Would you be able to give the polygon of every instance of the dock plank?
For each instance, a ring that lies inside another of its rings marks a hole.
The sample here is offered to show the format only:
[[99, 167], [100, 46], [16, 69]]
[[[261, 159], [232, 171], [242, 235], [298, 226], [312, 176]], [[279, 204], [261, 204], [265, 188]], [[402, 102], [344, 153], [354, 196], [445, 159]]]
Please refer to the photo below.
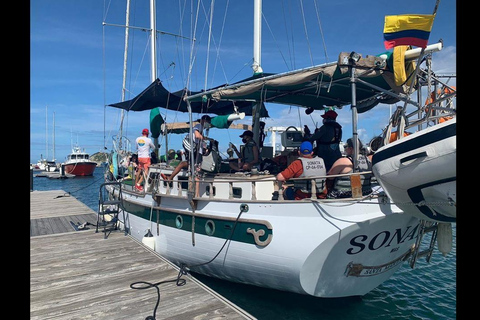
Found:
[[32, 191], [30, 194], [30, 218], [35, 219], [49, 217], [62, 217], [70, 215], [95, 214], [93, 210], [66, 192], [59, 190], [53, 190], [49, 191]]
[[[169, 280], [174, 281], [178, 276], [178, 268], [167, 260], [122, 231], [112, 232], [106, 240], [102, 232], [95, 233], [95, 227], [82, 231], [75, 231], [73, 227], [66, 225], [67, 221], [82, 222], [92, 219], [96, 223], [96, 214], [90, 209], [89, 213], [74, 212], [76, 207], [81, 212], [86, 212], [84, 205], [73, 197], [55, 198], [61, 191], [43, 193], [43, 201], [51, 204], [31, 205], [31, 235], [37, 230], [36, 235], [30, 237], [30, 320], [49, 319], [61, 320], [82, 319], [136, 319], [143, 320], [148, 316], [152, 316], [157, 302], [157, 292], [154, 287], [141, 290], [132, 289], [130, 285], [139, 281], [154, 283]], [[190, 275], [182, 275], [187, 284], [178, 287], [173, 281], [159, 285], [161, 299], [155, 315], [157, 319], [255, 319], [254, 317], [213, 291]], [[42, 193], [31, 192], [31, 199], [41, 204]], [[56, 206], [71, 206], [71, 210], [62, 210]]]

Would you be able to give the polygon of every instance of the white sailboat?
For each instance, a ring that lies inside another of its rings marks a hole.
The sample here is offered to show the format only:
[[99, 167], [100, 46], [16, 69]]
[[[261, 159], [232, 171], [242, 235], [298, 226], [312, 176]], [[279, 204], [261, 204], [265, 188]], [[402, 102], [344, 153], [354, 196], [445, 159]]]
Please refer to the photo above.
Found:
[[55, 155], [55, 111], [53, 114], [53, 135], [52, 133], [53, 141], [53, 152], [52, 159], [48, 161], [48, 153], [49, 149], [48, 144], [48, 106], [46, 106], [46, 135], [45, 133], [46, 139], [46, 157], [47, 158], [43, 159], [43, 155], [41, 155], [41, 159], [37, 161], [36, 167], [41, 170], [44, 171], [50, 172], [54, 172], [59, 170], [58, 165], [56, 162]]
[[[430, 256], [434, 248], [434, 240], [425, 251], [419, 250], [423, 235], [429, 231], [436, 232], [436, 224], [425, 221], [414, 215], [406, 213], [392, 201], [380, 185], [372, 184], [373, 193], [363, 196], [353, 184], [352, 198], [324, 199], [315, 196], [317, 186], [325, 181], [325, 176], [310, 178], [313, 197], [301, 200], [285, 200], [274, 175], [267, 171], [232, 173], [223, 171], [219, 166], [203, 167], [198, 176], [188, 170], [182, 170], [170, 184], [161, 178], [161, 174], [169, 175], [175, 169], [163, 162], [149, 166], [143, 192], [136, 191], [131, 180], [113, 170], [106, 172], [105, 180], [112, 199], [121, 199], [126, 216], [119, 226], [140, 241], [147, 233], [151, 248], [180, 267], [186, 272], [190, 271], [225, 280], [320, 297], [340, 297], [365, 295], [388, 279], [408, 260], [413, 268], [417, 258], [424, 254]], [[271, 102], [321, 110], [334, 104], [338, 107], [351, 105], [354, 134], [356, 138], [357, 112], [366, 112], [378, 104], [392, 99], [403, 100], [404, 96], [396, 94], [402, 87], [392, 87], [393, 77], [384, 58], [375, 56], [363, 56], [353, 52], [341, 52], [335, 62], [277, 74], [263, 74], [259, 53], [259, 42], [255, 43], [254, 65], [256, 76], [237, 83], [199, 92], [169, 93], [152, 72], [152, 84], [134, 99], [110, 105], [127, 110], [148, 110], [159, 106], [189, 112], [191, 132], [194, 120], [192, 113], [202, 109], [198, 106], [207, 101], [213, 114], [236, 113], [240, 104], [251, 118], [255, 138], [258, 142], [260, 112], [264, 104]], [[255, 17], [260, 17], [261, 1], [256, 1]], [[155, 35], [155, 20], [151, 14], [151, 35]], [[256, 20], [255, 29], [258, 41], [260, 20]], [[361, 173], [353, 172], [351, 180], [356, 181]], [[278, 191], [278, 199], [271, 196]], [[114, 159], [112, 166], [118, 165]]]

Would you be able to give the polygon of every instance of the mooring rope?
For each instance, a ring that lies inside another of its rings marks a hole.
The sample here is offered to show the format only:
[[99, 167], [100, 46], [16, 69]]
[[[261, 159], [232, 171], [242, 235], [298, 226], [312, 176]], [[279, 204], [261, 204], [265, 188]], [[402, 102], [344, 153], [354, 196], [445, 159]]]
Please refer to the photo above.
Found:
[[175, 282], [177, 286], [182, 286], [186, 284], [186, 280], [181, 278], [183, 275], [187, 275], [189, 270], [192, 268], [201, 266], [213, 262], [223, 250], [228, 241], [231, 241], [238, 222], [243, 212], [248, 211], [248, 205], [244, 204], [240, 204], [240, 211], [236, 219], [233, 227], [229, 236], [215, 256], [210, 260], [206, 262], [193, 265], [189, 266], [185, 264], [181, 264], [179, 272], [176, 278], [174, 279], [162, 281], [156, 283], [152, 283], [144, 281], [140, 281], [130, 284], [130, 288], [135, 289], [142, 289], [155, 288], [157, 292], [157, 301], [152, 316], [147, 316], [145, 320], [155, 320], [156, 312], [159, 305], [161, 299], [159, 285], [167, 283]]

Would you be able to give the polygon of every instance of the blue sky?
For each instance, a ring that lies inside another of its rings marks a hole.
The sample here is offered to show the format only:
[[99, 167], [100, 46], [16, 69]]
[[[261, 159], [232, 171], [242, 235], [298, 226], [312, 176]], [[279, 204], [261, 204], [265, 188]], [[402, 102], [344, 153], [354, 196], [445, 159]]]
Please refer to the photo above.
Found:
[[[35, 163], [41, 156], [51, 159], [54, 151], [57, 162], [63, 162], [75, 142], [91, 154], [112, 147], [112, 137], [118, 133], [120, 110], [105, 105], [121, 101], [121, 95], [125, 33], [124, 28], [101, 23], [125, 25], [126, 0], [31, 0], [30, 5], [30, 162]], [[385, 15], [416, 13], [432, 14], [435, 4], [434, 0], [375, 1], [263, 0], [262, 49], [262, 67], [265, 72], [281, 72], [337, 60], [339, 52], [355, 51], [364, 55], [375, 55], [386, 51], [383, 44], [383, 25]], [[196, 19], [197, 1], [183, 0], [157, 1], [157, 30], [190, 37], [196, 20], [194, 55], [195, 59], [188, 88], [195, 91], [241, 80], [252, 75], [253, 41], [253, 0], [215, 0], [212, 31], [208, 48], [209, 34], [207, 24], [210, 1], [202, 2]], [[191, 41], [168, 35], [158, 35], [157, 74], [168, 90], [175, 91], [187, 86]], [[456, 73], [456, 2], [452, 0], [441, 0], [430, 37], [430, 44], [443, 39], [444, 49], [434, 55], [433, 69], [437, 73]], [[129, 39], [126, 100], [132, 98], [151, 83], [148, 32], [131, 28]], [[317, 111], [308, 116], [296, 107], [266, 104], [271, 117], [264, 120], [267, 128], [273, 126], [308, 125], [313, 132], [316, 124], [321, 125], [321, 112]], [[359, 115], [359, 137], [364, 143], [381, 133], [382, 128], [387, 124], [390, 110], [389, 106], [378, 106], [375, 111]], [[149, 129], [149, 111], [126, 113], [124, 131], [132, 143], [144, 127]], [[148, 0], [131, 0], [130, 26], [149, 28]], [[209, 135], [220, 142], [220, 150], [225, 152], [229, 141], [239, 145], [241, 131], [212, 129]], [[339, 113], [338, 120], [344, 129], [344, 141], [351, 135], [351, 109], [346, 105]], [[161, 109], [161, 113], [169, 122], [186, 121], [189, 116]], [[169, 148], [180, 149], [181, 136], [169, 140]], [[165, 152], [165, 142], [161, 141], [161, 152]], [[235, 123], [251, 123], [249, 118]], [[55, 132], [55, 150], [53, 150], [53, 128]], [[266, 145], [268, 145], [272, 134], [267, 134]]]

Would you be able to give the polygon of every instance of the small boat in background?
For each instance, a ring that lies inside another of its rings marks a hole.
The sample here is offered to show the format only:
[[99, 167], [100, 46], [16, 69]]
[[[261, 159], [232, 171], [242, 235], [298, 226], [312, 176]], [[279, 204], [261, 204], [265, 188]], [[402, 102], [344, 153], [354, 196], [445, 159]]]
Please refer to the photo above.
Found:
[[91, 161], [89, 158], [89, 154], [84, 151], [83, 152], [77, 144], [72, 149], [72, 154], [67, 155], [67, 159], [64, 165], [65, 173], [74, 175], [79, 176], [92, 176], [97, 164], [95, 161]]
[[59, 171], [59, 164], [56, 163], [55, 159], [49, 160], [48, 160], [41, 158], [41, 159], [37, 161], [37, 163], [34, 167], [34, 169], [40, 170], [48, 172], [54, 172]]

